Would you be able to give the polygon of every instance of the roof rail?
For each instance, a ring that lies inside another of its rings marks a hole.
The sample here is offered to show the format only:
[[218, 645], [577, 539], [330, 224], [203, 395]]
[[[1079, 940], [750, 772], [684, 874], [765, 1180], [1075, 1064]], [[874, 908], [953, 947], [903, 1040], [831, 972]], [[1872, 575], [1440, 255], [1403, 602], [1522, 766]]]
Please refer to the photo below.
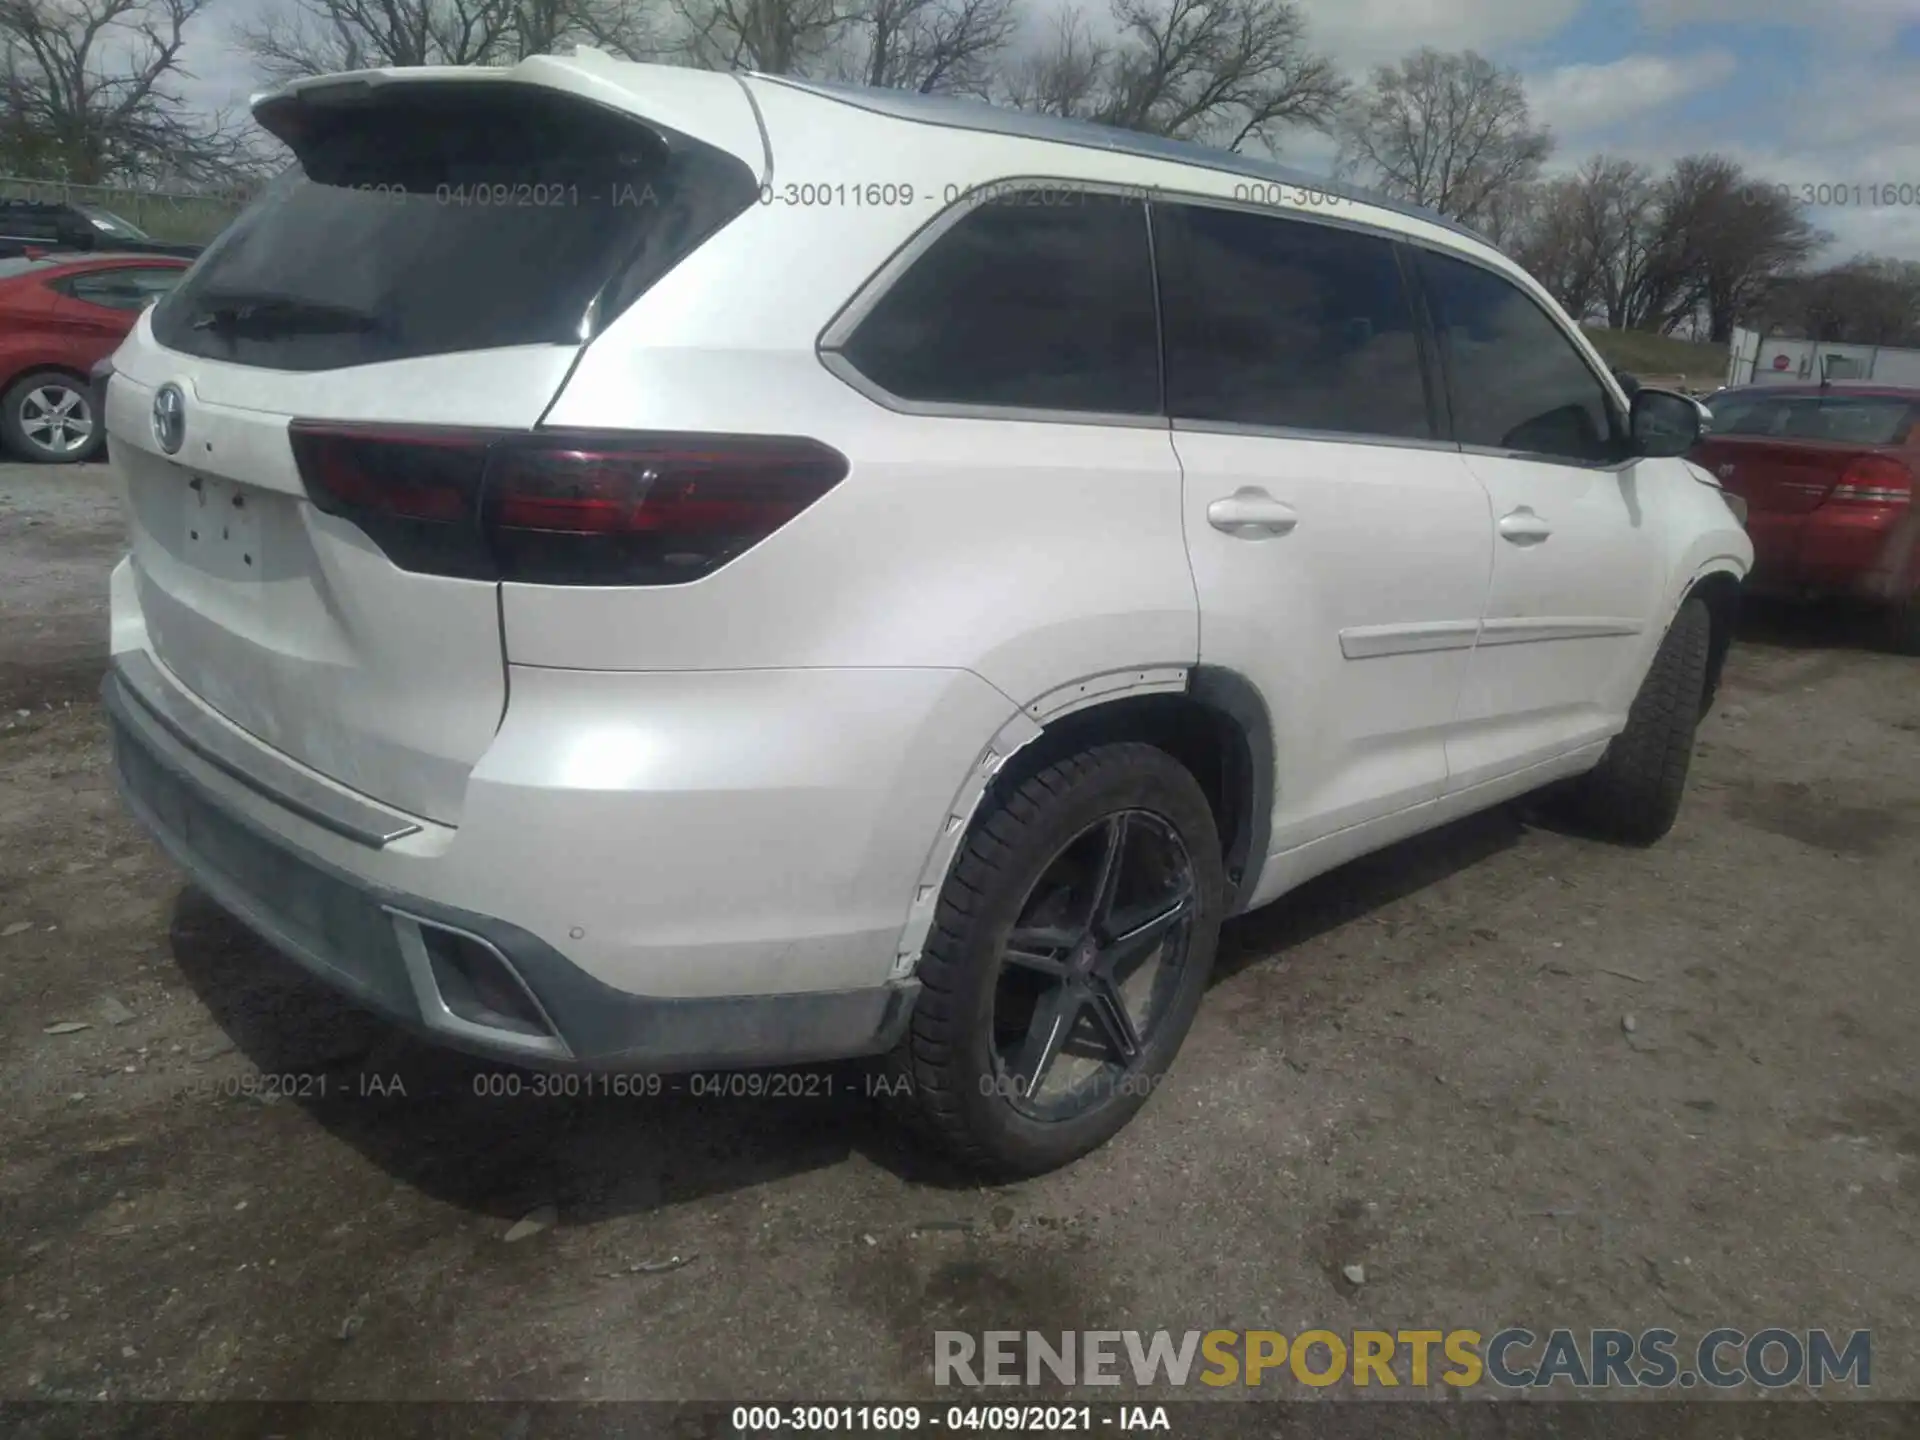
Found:
[[1483, 234], [1438, 212], [1263, 159], [1192, 142], [1131, 131], [1094, 122], [1011, 109], [976, 100], [751, 72], [753, 77], [894, 118], [949, 128], [1001, 134], [1179, 163], [1315, 191], [1414, 218], [1497, 249]]

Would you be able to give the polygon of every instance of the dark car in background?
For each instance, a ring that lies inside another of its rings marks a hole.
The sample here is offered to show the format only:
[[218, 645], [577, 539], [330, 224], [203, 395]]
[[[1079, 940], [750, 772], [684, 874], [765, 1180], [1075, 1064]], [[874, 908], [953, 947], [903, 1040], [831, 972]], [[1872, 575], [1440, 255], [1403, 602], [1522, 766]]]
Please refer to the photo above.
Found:
[[19, 257], [33, 251], [72, 253], [104, 252], [150, 254], [194, 258], [203, 249], [202, 245], [159, 241], [112, 211], [88, 204], [0, 197], [0, 258]]
[[1696, 445], [1691, 458], [1711, 472], [1726, 490], [1744, 500], [1756, 558], [1749, 588], [1803, 595], [1840, 595], [1868, 601], [1886, 609], [1895, 649], [1920, 655], [1920, 512], [1914, 504], [1915, 475], [1920, 473], [1920, 389], [1833, 384], [1745, 386], [1721, 390], [1706, 400], [1713, 417], [1711, 433]]
[[98, 456], [105, 434], [94, 369], [114, 353], [144, 308], [172, 288], [190, 267], [186, 258], [141, 253], [100, 252], [95, 254], [0, 258], [0, 449], [18, 458], [49, 463], [74, 463]]

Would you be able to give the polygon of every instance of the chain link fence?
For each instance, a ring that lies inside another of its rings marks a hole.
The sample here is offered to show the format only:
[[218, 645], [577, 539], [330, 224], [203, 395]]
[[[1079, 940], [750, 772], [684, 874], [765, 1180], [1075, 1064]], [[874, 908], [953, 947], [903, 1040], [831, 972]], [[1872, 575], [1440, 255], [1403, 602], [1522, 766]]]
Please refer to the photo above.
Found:
[[110, 212], [161, 241], [195, 243], [209, 242], [236, 216], [252, 196], [252, 187], [197, 190], [157, 187], [80, 185], [59, 181], [0, 175], [0, 199], [17, 199], [91, 206]]

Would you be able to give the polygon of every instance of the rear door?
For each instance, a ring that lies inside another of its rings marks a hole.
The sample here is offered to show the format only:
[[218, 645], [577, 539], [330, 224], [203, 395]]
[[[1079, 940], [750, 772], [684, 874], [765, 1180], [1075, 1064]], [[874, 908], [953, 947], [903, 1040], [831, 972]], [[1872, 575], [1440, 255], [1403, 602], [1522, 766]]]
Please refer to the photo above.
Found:
[[1370, 233], [1235, 208], [1162, 203], [1155, 206], [1167, 363], [1167, 400], [1184, 477], [1187, 540], [1201, 607], [1200, 659], [1252, 678], [1273, 710], [1278, 744], [1271, 850], [1277, 853], [1441, 795], [1447, 779], [1446, 743], [1485, 599], [1491, 544], [1486, 494], [1454, 447], [1444, 440], [1427, 381], [1409, 288], [1393, 241]]
[[[260, 740], [349, 787], [421, 816], [457, 824], [467, 775], [495, 733], [506, 698], [497, 584], [470, 558], [478, 543], [478, 477], [461, 471], [475, 431], [501, 435], [535, 427], [596, 326], [753, 200], [757, 176], [738, 155], [620, 107], [638, 101], [592, 79], [556, 73], [584, 95], [514, 79], [555, 65], [534, 61], [503, 78], [319, 82], [263, 103], [256, 113], [293, 148], [299, 162], [211, 247], [190, 278], [143, 320], [118, 355], [108, 403], [112, 456], [127, 485], [134, 580], [151, 652], [189, 691]], [[759, 131], [739, 85], [723, 76], [666, 81], [668, 107], [759, 160]], [[350, 442], [325, 449], [327, 474], [303, 473], [288, 428], [296, 422], [331, 422]], [[311, 504], [317, 482], [335, 502]]]

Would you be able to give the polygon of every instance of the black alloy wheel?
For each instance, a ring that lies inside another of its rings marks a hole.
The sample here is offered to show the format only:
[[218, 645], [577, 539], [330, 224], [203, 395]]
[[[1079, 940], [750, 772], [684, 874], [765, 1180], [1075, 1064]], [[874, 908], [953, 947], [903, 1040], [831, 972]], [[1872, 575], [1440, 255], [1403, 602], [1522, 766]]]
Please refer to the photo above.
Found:
[[1148, 811], [1130, 810], [1103, 817], [1068, 843], [1035, 883], [1004, 946], [995, 990], [993, 1024], [996, 1073], [1013, 1108], [1035, 1120], [1057, 1121], [1085, 1113], [1126, 1086], [1149, 1051], [1155, 1027], [1166, 1020], [1189, 954], [1197, 894], [1193, 861], [1170, 822]]

